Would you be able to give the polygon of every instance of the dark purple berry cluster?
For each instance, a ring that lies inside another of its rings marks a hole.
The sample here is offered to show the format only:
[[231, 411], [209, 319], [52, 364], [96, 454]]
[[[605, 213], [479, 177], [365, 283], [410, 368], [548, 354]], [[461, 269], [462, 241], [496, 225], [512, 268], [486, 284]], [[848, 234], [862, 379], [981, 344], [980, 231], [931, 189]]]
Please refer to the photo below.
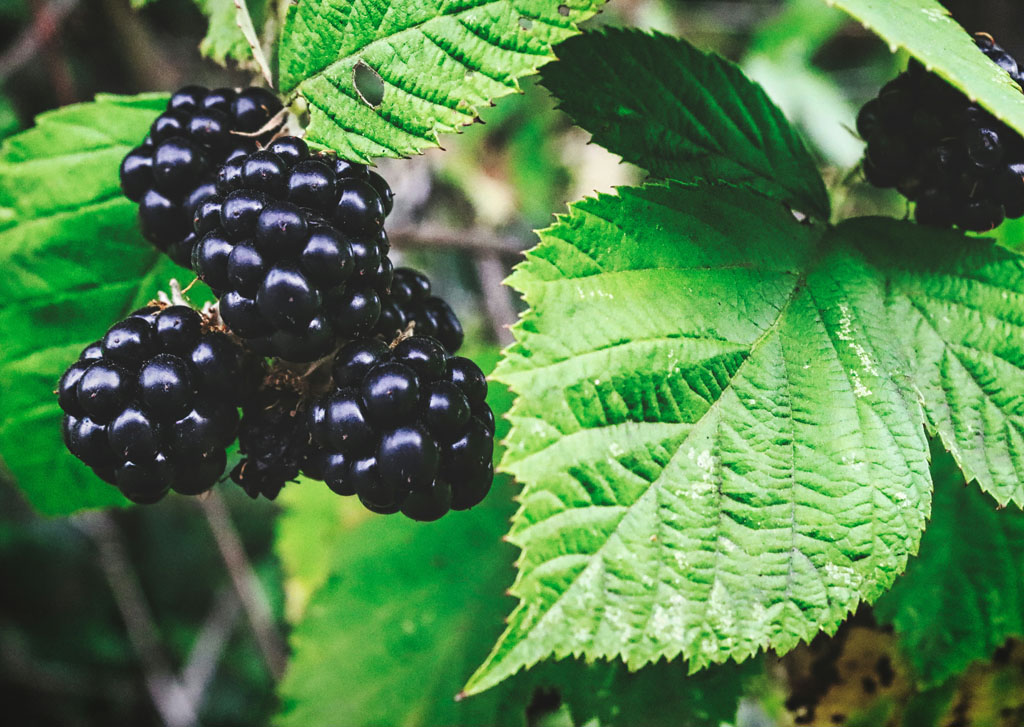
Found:
[[453, 355], [461, 346], [464, 336], [461, 324], [451, 307], [442, 298], [432, 295], [431, 283], [425, 274], [410, 268], [396, 268], [390, 291], [382, 296], [381, 313], [375, 332], [386, 341], [391, 341], [413, 323], [415, 335], [436, 337], [448, 352]]
[[58, 402], [64, 413], [62, 429], [65, 443], [71, 452], [135, 503], [157, 502], [170, 489], [193, 496], [211, 488], [227, 466], [225, 449], [234, 441], [239, 421], [237, 407], [249, 398], [262, 377], [262, 365], [223, 333], [204, 331], [204, 322], [197, 312], [185, 306], [145, 307], [110, 328], [101, 340], [87, 346], [58, 382]]
[[[965, 230], [989, 231], [1006, 219], [1024, 216], [1024, 138], [938, 77], [914, 61], [908, 70], [884, 86], [878, 97], [868, 102], [857, 115], [857, 131], [868, 142], [862, 169], [868, 181], [876, 187], [893, 187], [915, 204], [915, 219], [922, 224], [944, 227], [955, 225]], [[976, 35], [978, 47], [1018, 82], [1024, 81], [1016, 61], [986, 34]]]
[[264, 149], [230, 160], [219, 169], [216, 194], [197, 206], [193, 225], [199, 239], [192, 252], [192, 268], [218, 295], [221, 317], [230, 330], [256, 352], [294, 362], [310, 362], [331, 353], [337, 341], [372, 333], [381, 314], [381, 296], [390, 288], [393, 272], [384, 222], [392, 203], [392, 192], [381, 176], [363, 166], [312, 154], [300, 138], [284, 136], [273, 141]]
[[300, 398], [295, 392], [272, 386], [263, 390], [245, 405], [238, 436], [239, 448], [244, 457], [230, 472], [231, 479], [245, 490], [250, 497], [255, 499], [261, 495], [273, 500], [288, 481], [295, 481], [308, 458], [315, 452], [311, 442], [307, 419]]
[[[454, 354], [464, 342], [461, 324], [445, 300], [433, 295], [428, 277], [410, 268], [393, 270], [384, 223], [394, 203], [388, 182], [365, 166], [311, 151], [300, 138], [276, 135], [272, 120], [282, 105], [263, 89], [209, 90], [191, 85], [175, 93], [141, 145], [124, 158], [120, 171], [123, 193], [140, 204], [139, 219], [144, 236], [178, 262], [190, 266], [219, 299], [215, 310], [203, 316], [188, 307], [153, 304], [116, 324], [66, 371], [57, 387], [67, 449], [136, 503], [156, 503], [171, 489], [183, 494], [202, 494], [221, 479], [227, 466], [225, 450], [237, 437], [241, 459], [229, 476], [252, 497], [276, 498], [282, 487], [302, 474], [326, 482], [335, 493], [355, 494], [375, 513], [403, 512], [416, 520], [435, 520], [451, 509], [468, 509], [483, 500], [493, 480], [494, 417], [485, 400], [488, 385], [478, 366]], [[267, 373], [264, 356], [279, 359]]]
[[337, 352], [332, 371], [334, 390], [314, 403], [309, 412], [311, 436], [319, 451], [306, 470], [323, 479], [334, 492], [343, 495], [357, 495], [365, 507], [379, 514], [400, 512], [415, 520], [428, 521], [442, 517], [449, 509], [465, 510], [479, 503], [489, 491], [493, 477], [494, 416], [486, 402], [487, 382], [480, 369], [469, 359], [449, 355], [437, 339], [413, 335], [391, 347], [373, 338], [352, 342]]
[[142, 233], [147, 239], [181, 265], [188, 266], [195, 239], [192, 233], [193, 212], [201, 201], [214, 193], [215, 176], [220, 165], [229, 160], [255, 151], [259, 141], [266, 141], [273, 131], [259, 138], [241, 136], [234, 132], [256, 132], [263, 128], [281, 108], [281, 102], [267, 89], [252, 87], [237, 91], [230, 89], [209, 90], [198, 86], [187, 86], [171, 96], [166, 110], [153, 123], [145, 140], [125, 157], [120, 168], [121, 187], [126, 196], [139, 204], [139, 217]]

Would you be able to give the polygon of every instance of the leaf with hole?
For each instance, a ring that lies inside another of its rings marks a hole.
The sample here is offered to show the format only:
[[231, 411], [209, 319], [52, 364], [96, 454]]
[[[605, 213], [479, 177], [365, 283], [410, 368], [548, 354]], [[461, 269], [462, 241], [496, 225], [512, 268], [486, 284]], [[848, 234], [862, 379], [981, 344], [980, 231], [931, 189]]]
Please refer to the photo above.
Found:
[[61, 414], [53, 392], [63, 370], [111, 324], [148, 300], [175, 275], [187, 275], [141, 238], [137, 228], [136, 205], [121, 195], [118, 179], [119, 162], [130, 149], [141, 142], [154, 118], [166, 107], [165, 95], [150, 94], [133, 97], [101, 95], [93, 102], [69, 106], [38, 116], [35, 127], [6, 139], [0, 149], [0, 263], [5, 273], [0, 280], [0, 329], [0, 379], [4, 384], [0, 402], [0, 454], [29, 501], [43, 514], [66, 515], [82, 508], [128, 503], [117, 490], [102, 481], [64, 450], [60, 433]]
[[439, 145], [438, 134], [456, 130], [479, 119], [479, 110], [498, 98], [519, 90], [518, 80], [554, 58], [551, 46], [578, 32], [576, 24], [596, 13], [603, 0], [568, 0], [558, 3], [547, 0], [471, 0], [459, 3], [426, 3], [415, 0], [391, 0], [371, 7], [351, 0], [300, 0], [289, 8], [280, 45], [280, 84], [283, 91], [296, 93], [308, 102], [310, 119], [306, 132], [308, 141], [331, 148], [346, 158], [363, 162], [378, 156], [404, 157]]
[[742, 184], [825, 220], [829, 215], [829, 199], [820, 175], [802, 140], [764, 91], [744, 76], [738, 68], [714, 54], [704, 54], [682, 39], [626, 29], [608, 29], [571, 38], [559, 46], [559, 61], [544, 68], [541, 82], [560, 100], [560, 106], [602, 146], [649, 171], [653, 176], [688, 181], [701, 179]]
[[856, 219], [834, 227], [799, 224], [783, 205], [747, 191], [724, 186], [674, 184], [620, 190], [620, 196], [584, 200], [548, 230], [509, 280], [530, 305], [496, 374], [519, 395], [510, 415], [513, 426], [503, 467], [526, 484], [509, 538], [522, 549], [513, 593], [520, 599], [504, 635], [466, 688], [478, 693], [548, 655], [623, 659], [633, 669], [661, 658], [684, 657], [694, 670], [728, 659], [744, 660], [765, 647], [783, 652], [823, 630], [831, 633], [857, 604], [879, 597], [915, 553], [931, 506], [926, 430], [935, 432], [997, 500], [1024, 503], [1024, 490], [1014, 472], [1023, 470], [1024, 330], [1014, 311], [1024, 292], [1024, 268], [1019, 257], [981, 241], [886, 219]]

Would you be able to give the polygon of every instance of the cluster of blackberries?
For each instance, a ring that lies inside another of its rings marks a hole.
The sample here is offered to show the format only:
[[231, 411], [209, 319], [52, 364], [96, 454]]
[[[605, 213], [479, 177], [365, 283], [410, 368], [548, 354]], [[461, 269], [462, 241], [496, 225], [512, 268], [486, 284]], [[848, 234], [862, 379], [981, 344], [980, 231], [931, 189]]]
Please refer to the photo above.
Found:
[[381, 314], [375, 331], [383, 340], [390, 341], [413, 323], [416, 335], [436, 337], [449, 353], [455, 353], [462, 345], [464, 334], [460, 322], [448, 304], [441, 297], [433, 296], [429, 279], [422, 273], [410, 268], [396, 268], [389, 293], [382, 296]]
[[[868, 142], [862, 169], [869, 183], [879, 187], [893, 187], [915, 204], [915, 219], [922, 224], [946, 227], [953, 225], [972, 231], [989, 231], [1005, 219], [1024, 216], [1024, 139], [936, 75], [929, 73], [918, 63], [912, 62], [908, 70], [884, 86], [878, 97], [866, 103], [857, 116], [857, 132]], [[1019, 82], [1024, 80], [1015, 60], [984, 33], [975, 36], [981, 50]]]
[[217, 175], [217, 194], [202, 202], [195, 212], [195, 233], [201, 237], [192, 252], [192, 267], [219, 297], [221, 317], [232, 332], [246, 340], [247, 346], [264, 354], [298, 362], [312, 361], [329, 354], [337, 340], [371, 334], [380, 317], [381, 297], [391, 286], [393, 272], [384, 222], [392, 201], [392, 192], [381, 176], [363, 166], [322, 156], [312, 158], [303, 140], [287, 136], [272, 141], [266, 148], [226, 162]]
[[200, 202], [214, 193], [215, 176], [220, 165], [233, 158], [253, 152], [274, 133], [270, 130], [259, 137], [245, 136], [233, 132], [254, 133], [264, 128], [281, 108], [281, 104], [273, 94], [262, 88], [252, 87], [237, 91], [230, 89], [209, 90], [196, 86], [188, 86], [172, 95], [166, 110], [154, 121], [146, 138], [124, 158], [120, 168], [121, 187], [126, 196], [139, 204], [139, 221], [144, 237], [179, 263], [188, 266], [195, 240], [192, 231], [193, 212]]
[[[287, 482], [295, 480], [310, 458], [316, 454], [316, 448], [311, 439], [304, 402], [296, 392], [277, 386], [268, 386], [245, 404], [238, 437], [240, 453], [245, 456], [231, 471], [230, 476], [253, 500], [261, 495], [269, 499], [274, 499]], [[316, 472], [306, 472], [312, 476]]]
[[493, 478], [494, 415], [486, 402], [487, 382], [479, 368], [469, 359], [449, 355], [435, 338], [415, 336], [400, 341], [392, 348], [374, 339], [352, 342], [338, 351], [332, 373], [334, 390], [311, 406], [309, 428], [320, 450], [306, 466], [306, 472], [325, 480], [330, 489], [342, 495], [357, 495], [365, 507], [380, 514], [400, 512], [416, 520], [435, 520], [451, 509], [464, 510], [479, 503], [488, 492]]
[[[139, 204], [142, 234], [179, 263], [192, 268], [218, 299], [217, 308], [202, 316], [187, 306], [150, 305], [116, 324], [66, 371], [58, 386], [65, 442], [70, 451], [136, 503], [156, 502], [170, 489], [186, 495], [204, 493], [225, 474], [227, 449], [237, 438], [242, 459], [229, 476], [251, 496], [273, 498], [301, 473], [324, 482], [339, 494], [356, 494], [370, 510], [428, 520], [476, 505], [488, 493], [493, 477], [494, 416], [486, 402], [487, 383], [478, 366], [455, 354], [463, 342], [463, 329], [448, 303], [433, 295], [428, 277], [410, 268], [393, 269], [384, 223], [393, 206], [393, 192], [381, 176], [363, 165], [312, 152], [301, 139], [266, 130], [282, 105], [268, 92], [254, 87], [238, 91], [188, 87], [175, 93], [141, 145], [126, 156], [119, 170], [124, 193]], [[268, 370], [264, 356], [279, 359]]]
[[58, 400], [63, 412], [63, 435], [67, 448], [105, 480], [118, 486], [125, 496], [138, 503], [158, 502], [170, 487], [181, 494], [195, 495], [210, 489], [222, 475], [226, 464], [226, 448], [234, 441], [239, 423], [237, 407], [252, 396], [262, 377], [262, 361], [249, 354], [224, 333], [204, 331], [204, 323], [199, 313], [185, 306], [145, 307], [110, 328], [102, 339], [86, 347], [58, 383]]

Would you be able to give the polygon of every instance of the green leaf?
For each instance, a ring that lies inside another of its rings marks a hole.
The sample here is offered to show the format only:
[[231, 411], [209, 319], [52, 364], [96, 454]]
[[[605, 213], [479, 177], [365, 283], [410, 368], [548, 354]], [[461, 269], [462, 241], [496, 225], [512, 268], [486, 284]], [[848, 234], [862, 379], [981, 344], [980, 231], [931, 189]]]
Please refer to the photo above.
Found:
[[549, 229], [509, 280], [531, 305], [496, 375], [518, 394], [504, 467], [526, 485], [509, 539], [523, 549], [513, 592], [520, 600], [504, 635], [465, 690], [478, 693], [549, 654], [621, 658], [633, 669], [657, 659], [682, 656], [694, 670], [730, 658], [742, 660], [769, 646], [782, 653], [821, 631], [832, 632], [858, 603], [877, 599], [915, 553], [931, 505], [926, 428], [943, 431], [965, 461], [988, 461], [981, 485], [992, 493], [1021, 501], [1022, 447], [1015, 446], [1022, 426], [1024, 270], [1017, 256], [984, 242], [882, 218], [854, 220], [836, 227], [800, 225], [782, 205], [742, 189], [674, 184], [633, 189], [581, 202]]
[[945, 448], [951, 452], [967, 479], [973, 479], [1000, 504], [1024, 505], [1024, 379], [1024, 264], [1020, 256], [981, 239], [878, 219], [861, 218], [838, 228], [849, 238], [862, 240], [873, 261], [889, 274], [885, 303], [892, 321], [891, 336], [905, 347], [907, 365], [892, 372], [904, 377], [926, 410], [929, 434], [938, 434]]
[[0, 263], [5, 274], [0, 278], [0, 382], [0, 439], [4, 461], [33, 505], [44, 514], [68, 514], [82, 508], [127, 503], [117, 490], [99, 479], [65, 451], [60, 437], [60, 413], [53, 392], [61, 372], [112, 323], [150, 298], [174, 273], [183, 274], [138, 235], [135, 205], [120, 194], [117, 171], [122, 157], [144, 137], [152, 120], [166, 105], [166, 96], [151, 94], [133, 97], [98, 96], [96, 101], [66, 107], [38, 116], [35, 127], [5, 140], [0, 150]]
[[750, 679], [764, 673], [763, 665], [756, 660], [742, 664], [717, 665], [700, 673], [688, 675], [686, 665], [679, 661], [651, 664], [634, 673], [617, 661], [586, 664], [580, 660], [568, 660], [561, 662], [546, 662], [512, 680], [513, 685], [530, 680], [542, 689], [555, 689], [567, 706], [576, 726], [593, 727], [595, 720], [602, 727], [718, 727], [735, 719], [739, 702]]
[[989, 658], [1010, 636], [1024, 636], [1024, 518], [1019, 511], [998, 510], [992, 500], [973, 486], [965, 486], [964, 478], [949, 455], [937, 448], [933, 468], [935, 486], [932, 520], [923, 538], [919, 556], [911, 561], [906, 571], [874, 607], [879, 622], [894, 625], [902, 649], [916, 672], [921, 686], [935, 686], [964, 671], [974, 661]]
[[16, 112], [8, 97], [0, 94], [0, 140], [19, 130], [20, 126], [20, 122]]
[[797, 133], [763, 90], [732, 64], [713, 54], [704, 54], [680, 38], [625, 29], [610, 29], [574, 37], [558, 47], [559, 60], [542, 71], [542, 82], [561, 102], [560, 106], [602, 146], [659, 177], [687, 181], [699, 179], [743, 184], [825, 220], [829, 215], [829, 200], [817, 167]]
[[280, 84], [283, 91], [299, 93], [309, 103], [310, 123], [306, 130], [308, 140], [334, 149], [347, 158], [364, 162], [375, 156], [405, 156], [439, 145], [438, 133], [452, 132], [478, 119], [478, 109], [495, 99], [519, 90], [517, 79], [553, 59], [552, 46], [577, 32], [576, 24], [594, 14], [604, 0], [519, 0], [463, 0], [459, 2], [422, 2], [418, 0], [391, 0], [371, 6], [350, 0], [301, 0], [289, 8], [280, 46]]
[[[200, 53], [222, 65], [226, 65], [229, 60], [235, 61], [246, 68], [258, 68], [251, 47], [238, 23], [238, 12], [234, 0], [193, 0], [197, 7], [208, 19], [208, 30], [200, 45]], [[248, 0], [246, 4], [249, 10], [252, 24], [261, 29], [269, 15], [270, 7], [269, 0]]]
[[844, 10], [884, 39], [894, 53], [902, 47], [929, 68], [973, 99], [1020, 133], [1024, 135], [1024, 95], [1008, 74], [987, 58], [976, 46], [973, 40], [937, 0], [824, 0], [829, 4]]

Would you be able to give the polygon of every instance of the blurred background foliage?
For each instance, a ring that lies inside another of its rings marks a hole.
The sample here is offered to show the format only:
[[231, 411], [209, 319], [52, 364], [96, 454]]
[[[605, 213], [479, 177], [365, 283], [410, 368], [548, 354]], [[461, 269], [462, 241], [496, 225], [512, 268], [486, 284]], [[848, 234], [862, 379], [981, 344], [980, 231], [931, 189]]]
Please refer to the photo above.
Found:
[[[185, 687], [198, 690], [198, 722], [209, 725], [261, 725], [283, 710], [274, 694], [275, 680], [245, 619], [209, 521], [191, 498], [171, 497], [157, 506], [51, 521], [35, 515], [0, 470], [0, 700], [19, 725], [165, 725], [175, 706], [153, 707], [161, 672], [182, 673]], [[390, 227], [398, 258], [426, 270], [466, 323], [470, 349], [493, 360], [519, 304], [497, 285], [532, 237], [572, 200], [640, 180], [640, 173], [594, 145], [560, 112], [544, 88], [528, 79], [523, 94], [507, 98], [483, 113], [484, 122], [443, 140], [444, 147], [412, 160], [381, 162], [399, 200]], [[862, 144], [853, 131], [855, 111], [906, 64], [870, 33], [820, 0], [613, 0], [592, 23], [631, 25], [678, 35], [739, 63], [804, 131], [832, 190], [838, 217], [873, 213], [904, 216], [907, 208], [894, 193], [869, 188], [857, 170]], [[136, 11], [127, 0], [0, 0], [0, 138], [27, 126], [37, 113], [104, 92], [171, 90], [185, 84], [240, 85], [253, 81], [252, 72], [220, 67], [199, 55], [207, 21], [196, 6], [224, 2], [212, 0], [151, 0]], [[770, 660], [750, 686], [735, 722], [742, 725], [839, 724], [980, 724], [1004, 727], [1024, 724], [1021, 649], [1011, 642], [962, 680], [928, 690], [914, 689], [888, 631], [876, 627], [870, 609], [864, 609], [834, 638], [821, 638], [782, 661]], [[339, 545], [389, 526], [325, 496], [318, 520], [280, 521], [278, 504], [249, 500], [231, 484], [219, 488], [277, 627], [285, 632], [327, 582]], [[1024, 4], [1017, 0], [947, 0], [943, 2], [968, 31], [988, 30], [1017, 57], [1024, 57]], [[516, 693], [521, 703], [511, 708], [518, 722], [554, 727], [573, 723], [562, 696], [538, 688]], [[141, 598], [152, 620], [127, 630], [122, 614]], [[1003, 243], [1014, 247], [1024, 239], [1024, 225], [1011, 223], [999, 229]], [[499, 519], [507, 515], [514, 483], [496, 485]], [[405, 698], [400, 685], [368, 691], [399, 703]], [[292, 529], [292, 536], [274, 552], [275, 527]], [[285, 491], [284, 500], [300, 496], [299, 484]]]

